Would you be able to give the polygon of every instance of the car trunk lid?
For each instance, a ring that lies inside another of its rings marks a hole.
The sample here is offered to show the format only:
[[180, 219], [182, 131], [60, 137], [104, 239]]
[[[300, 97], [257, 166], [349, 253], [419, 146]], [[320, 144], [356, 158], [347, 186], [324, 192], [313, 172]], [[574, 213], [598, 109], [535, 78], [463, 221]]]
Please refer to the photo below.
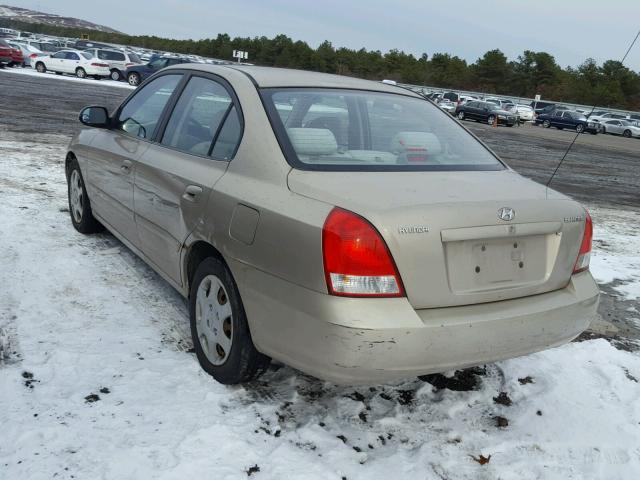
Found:
[[[289, 187], [293, 192], [350, 210], [368, 219], [379, 231], [385, 240], [397, 265], [409, 300], [415, 309], [460, 305], [496, 301], [543, 293], [565, 287], [570, 278], [579, 248], [584, 224], [584, 208], [566, 197], [543, 187], [510, 171], [424, 172], [327, 172], [292, 170], [288, 179]], [[514, 212], [514, 217], [509, 220], [508, 212]]]

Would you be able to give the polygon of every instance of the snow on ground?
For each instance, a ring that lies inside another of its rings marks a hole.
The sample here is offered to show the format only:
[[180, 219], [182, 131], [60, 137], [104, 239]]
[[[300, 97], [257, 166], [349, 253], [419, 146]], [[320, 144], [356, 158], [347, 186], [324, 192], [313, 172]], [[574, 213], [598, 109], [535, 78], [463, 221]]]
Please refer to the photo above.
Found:
[[57, 75], [53, 72], [49, 71], [41, 74], [34, 69], [29, 67], [25, 68], [4, 68], [2, 72], [20, 75], [31, 76], [46, 76], [53, 80], [77, 82], [93, 82], [102, 85], [134, 90], [137, 87], [130, 86], [126, 81], [112, 81], [114, 80], [104, 78], [100, 80], [96, 80], [92, 78], [88, 78], [82, 79], [69, 74]]
[[[36, 138], [0, 132], [0, 326], [11, 344], [0, 374], [0, 479], [179, 479], [193, 477], [223, 479], [384, 479], [640, 479], [640, 354], [618, 350], [603, 339], [575, 343], [526, 357], [501, 362], [453, 379], [478, 384], [468, 391], [440, 390], [418, 379], [386, 386], [348, 388], [325, 384], [286, 367], [273, 367], [261, 380], [243, 387], [224, 387], [202, 373], [189, 345], [186, 309], [183, 301], [170, 287], [109, 234], [83, 236], [74, 231], [68, 219], [63, 164], [66, 138], [50, 135]], [[594, 210], [596, 245], [594, 271], [603, 280], [626, 280], [629, 293], [637, 292], [637, 269], [639, 240], [625, 212]]]

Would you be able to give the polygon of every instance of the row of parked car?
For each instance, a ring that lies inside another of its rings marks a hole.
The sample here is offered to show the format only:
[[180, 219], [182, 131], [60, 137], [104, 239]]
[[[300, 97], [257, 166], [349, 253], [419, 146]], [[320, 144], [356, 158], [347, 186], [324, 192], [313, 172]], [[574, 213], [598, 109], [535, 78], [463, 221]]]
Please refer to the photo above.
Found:
[[460, 120], [473, 120], [493, 124], [505, 125], [511, 127], [519, 123], [530, 122], [546, 128], [554, 127], [561, 130], [574, 130], [579, 133], [589, 133], [594, 134], [603, 133], [640, 138], [640, 114], [626, 114], [604, 111], [590, 111], [577, 109], [548, 102], [534, 102], [530, 105], [520, 104], [508, 99], [496, 98], [490, 98], [481, 99], [475, 96], [458, 94], [454, 92], [438, 93], [433, 92], [425, 95], [444, 110], [454, 115]]

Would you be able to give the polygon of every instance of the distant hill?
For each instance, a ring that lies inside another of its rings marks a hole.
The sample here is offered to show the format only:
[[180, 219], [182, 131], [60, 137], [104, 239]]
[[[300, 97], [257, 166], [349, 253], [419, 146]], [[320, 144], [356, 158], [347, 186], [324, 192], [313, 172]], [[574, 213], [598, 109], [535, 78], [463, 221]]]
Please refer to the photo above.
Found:
[[0, 5], [0, 19], [5, 19], [34, 24], [42, 24], [60, 27], [89, 29], [107, 33], [121, 33], [116, 30], [106, 26], [96, 24], [83, 20], [71, 17], [67, 17], [40, 12], [24, 8], [5, 5]]

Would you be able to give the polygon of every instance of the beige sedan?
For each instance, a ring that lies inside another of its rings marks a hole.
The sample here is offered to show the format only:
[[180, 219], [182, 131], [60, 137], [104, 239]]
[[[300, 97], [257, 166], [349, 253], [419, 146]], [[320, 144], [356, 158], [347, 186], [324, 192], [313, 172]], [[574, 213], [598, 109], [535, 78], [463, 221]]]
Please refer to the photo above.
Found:
[[182, 65], [160, 71], [135, 91], [111, 116], [103, 107], [86, 107], [79, 118], [87, 127], [72, 140], [66, 161], [71, 219], [76, 230], [87, 234], [107, 228], [188, 299], [193, 341], [200, 365], [219, 382], [230, 384], [249, 381], [265, 370], [271, 357], [320, 378], [339, 383], [371, 383], [471, 366], [534, 352], [570, 341], [584, 330], [597, 313], [598, 289], [588, 270], [592, 231], [591, 219], [582, 205], [517, 174], [448, 114], [417, 95], [399, 87], [345, 77], [290, 70], [242, 66]]

